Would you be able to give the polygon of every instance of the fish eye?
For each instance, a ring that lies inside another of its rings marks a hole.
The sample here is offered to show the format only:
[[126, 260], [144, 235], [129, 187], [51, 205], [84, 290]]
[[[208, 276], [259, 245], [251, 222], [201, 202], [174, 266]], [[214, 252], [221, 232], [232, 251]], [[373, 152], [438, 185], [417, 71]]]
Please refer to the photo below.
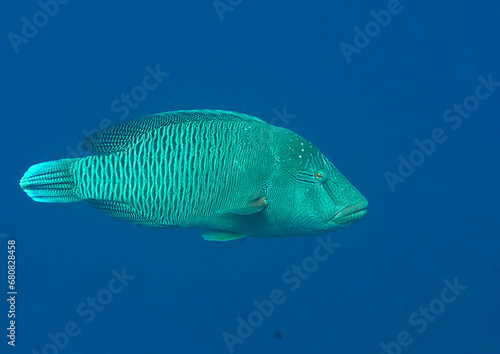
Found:
[[316, 172], [315, 174], [314, 172], [314, 178], [317, 180], [322, 180], [324, 177], [325, 176], [321, 173], [320, 172]]
[[296, 175], [294, 176], [297, 180], [302, 181], [308, 183], [324, 183], [327, 179], [328, 175], [328, 171], [319, 171], [315, 172], [309, 171], [303, 172], [305, 171], [295, 171]]

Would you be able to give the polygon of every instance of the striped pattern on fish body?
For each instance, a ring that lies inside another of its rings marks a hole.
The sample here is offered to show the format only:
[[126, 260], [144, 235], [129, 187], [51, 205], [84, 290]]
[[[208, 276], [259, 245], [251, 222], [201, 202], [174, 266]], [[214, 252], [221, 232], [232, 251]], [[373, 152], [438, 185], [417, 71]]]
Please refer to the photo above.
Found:
[[[75, 162], [76, 194], [82, 199], [110, 200], [131, 205], [141, 217], [137, 221], [144, 221], [151, 226], [209, 227], [217, 218], [222, 218], [221, 210], [237, 209], [244, 206], [249, 199], [256, 196], [256, 192], [264, 182], [269, 166], [265, 167], [265, 157], [270, 157], [269, 152], [259, 151], [259, 146], [249, 150], [248, 140], [242, 132], [258, 129], [255, 125], [259, 125], [266, 130], [270, 127], [259, 122], [238, 121], [234, 122], [216, 121], [199, 121], [165, 126], [145, 133], [129, 149], [106, 156], [90, 156]], [[252, 173], [248, 173], [247, 166], [252, 166]], [[262, 171], [254, 170], [260, 166]], [[263, 150], [270, 148], [262, 145]]]
[[[257, 118], [233, 112], [204, 110], [168, 112], [123, 123], [95, 133], [87, 139], [86, 146], [94, 155], [76, 159], [65, 159], [33, 165], [21, 179], [21, 186], [33, 200], [44, 202], [68, 202], [84, 200], [95, 208], [111, 217], [133, 221], [137, 225], [160, 228], [173, 227], [194, 227], [210, 229], [204, 235], [205, 239], [222, 241], [248, 236], [286, 236], [317, 233], [344, 226], [364, 215], [366, 200], [313, 145], [294, 133], [268, 124]], [[327, 187], [327, 174], [336, 185]], [[314, 176], [326, 176], [320, 184]], [[333, 196], [347, 190], [350, 195]]]

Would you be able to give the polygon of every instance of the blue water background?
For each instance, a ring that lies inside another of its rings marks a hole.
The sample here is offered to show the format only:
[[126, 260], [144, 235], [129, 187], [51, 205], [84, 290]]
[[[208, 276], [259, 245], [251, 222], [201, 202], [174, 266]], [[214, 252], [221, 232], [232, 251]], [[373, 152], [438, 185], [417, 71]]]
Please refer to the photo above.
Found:
[[[17, 240], [16, 348], [7, 345], [7, 301], [0, 306], [0, 353], [231, 353], [315, 353], [500, 353], [500, 287], [499, 144], [500, 87], [480, 102], [458, 128], [442, 119], [445, 112], [474, 94], [481, 77], [500, 82], [500, 50], [499, 5], [497, 1], [400, 1], [402, 10], [348, 61], [340, 48], [341, 41], [353, 45], [355, 26], [362, 28], [374, 18], [369, 12], [387, 9], [388, 1], [320, 2], [282, 1], [234, 1], [221, 20], [211, 1], [174, 1], [162, 2], [68, 2], [15, 53], [8, 33], [21, 34], [24, 16], [31, 21], [41, 6], [35, 1], [1, 4], [1, 55], [2, 103], [0, 107], [1, 195], [0, 230], [2, 298], [7, 296], [7, 239]], [[293, 292], [282, 275], [312, 255], [319, 244], [316, 236], [268, 239], [247, 238], [242, 242], [213, 243], [202, 240], [199, 230], [134, 228], [130, 223], [107, 218], [85, 204], [42, 204], [33, 202], [17, 185], [21, 175], [34, 163], [66, 157], [89, 132], [105, 122], [120, 123], [121, 114], [111, 109], [112, 102], [141, 84], [149, 66], [170, 73], [125, 118], [178, 109], [226, 109], [247, 113], [289, 128], [313, 142], [370, 201], [368, 213], [362, 221], [322, 237], [338, 244], [333, 254], [319, 263]], [[223, 337], [226, 332], [237, 336], [238, 316], [246, 320], [256, 308], [254, 302], [269, 299], [273, 290], [281, 290], [286, 299], [246, 337], [229, 348]], [[386, 180], [387, 171], [397, 174], [401, 158], [418, 157], [416, 140], [429, 139], [435, 129], [442, 129], [447, 138], [392, 190]], [[123, 271], [135, 277], [93, 317], [79, 315], [76, 308], [100, 292], [102, 300], [114, 271]], [[56, 348], [49, 336], [60, 334], [73, 321], [79, 333]], [[413, 326], [408, 318], [431, 304], [436, 315]], [[457, 297], [448, 291], [443, 302], [442, 293], [448, 281], [463, 285]], [[295, 118], [282, 121], [276, 113], [285, 110]]]

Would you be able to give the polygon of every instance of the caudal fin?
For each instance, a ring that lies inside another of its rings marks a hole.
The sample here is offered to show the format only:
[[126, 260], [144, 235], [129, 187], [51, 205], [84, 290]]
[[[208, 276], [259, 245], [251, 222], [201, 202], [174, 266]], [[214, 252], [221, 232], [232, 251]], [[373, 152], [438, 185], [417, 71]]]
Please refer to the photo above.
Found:
[[20, 181], [21, 188], [35, 201], [49, 203], [62, 203], [80, 201], [74, 192], [75, 184], [72, 169], [72, 165], [77, 159], [73, 158], [71, 159], [64, 159], [36, 164], [30, 167], [23, 176]]

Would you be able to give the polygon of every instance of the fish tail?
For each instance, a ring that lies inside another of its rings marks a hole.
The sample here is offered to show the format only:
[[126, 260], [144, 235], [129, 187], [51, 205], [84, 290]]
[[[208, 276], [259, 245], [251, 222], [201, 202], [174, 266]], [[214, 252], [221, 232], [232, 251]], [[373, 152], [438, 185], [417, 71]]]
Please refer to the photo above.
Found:
[[73, 173], [73, 165], [77, 158], [71, 158], [45, 162], [36, 164], [30, 167], [23, 176], [20, 181], [20, 186], [26, 193], [30, 197], [35, 201], [47, 203], [62, 203], [73, 202], [81, 200], [75, 193], [75, 181]]

